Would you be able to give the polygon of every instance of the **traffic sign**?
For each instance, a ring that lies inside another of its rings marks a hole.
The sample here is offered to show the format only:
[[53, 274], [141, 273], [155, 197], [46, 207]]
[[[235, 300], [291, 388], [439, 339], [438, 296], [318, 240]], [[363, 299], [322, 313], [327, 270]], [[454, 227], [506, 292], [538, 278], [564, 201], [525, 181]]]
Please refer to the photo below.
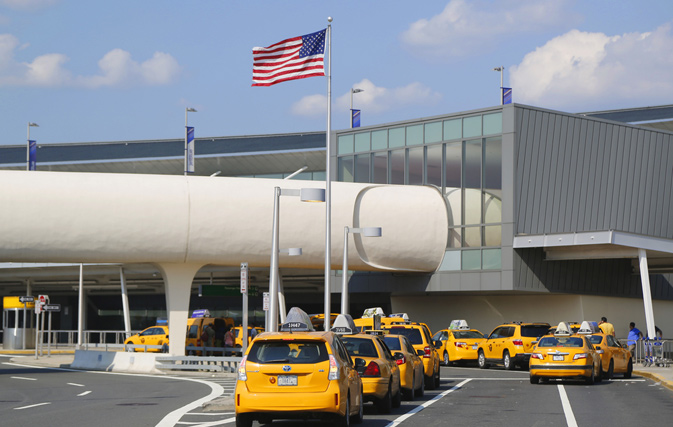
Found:
[[269, 292], [264, 292], [263, 295], [263, 311], [269, 311], [270, 307], [270, 296]]
[[249, 272], [248, 267], [248, 263], [241, 263], [240, 278], [240, 291], [242, 294], [247, 293], [248, 283], [248, 274]]
[[35, 298], [32, 296], [20, 296], [19, 299], [20, 302], [23, 303], [30, 302], [34, 302]]
[[45, 304], [49, 302], [49, 296], [47, 295], [40, 295], [39, 294], [38, 299], [39, 304]]
[[51, 312], [60, 312], [61, 310], [61, 305], [59, 304], [46, 304], [42, 307], [44, 311]]

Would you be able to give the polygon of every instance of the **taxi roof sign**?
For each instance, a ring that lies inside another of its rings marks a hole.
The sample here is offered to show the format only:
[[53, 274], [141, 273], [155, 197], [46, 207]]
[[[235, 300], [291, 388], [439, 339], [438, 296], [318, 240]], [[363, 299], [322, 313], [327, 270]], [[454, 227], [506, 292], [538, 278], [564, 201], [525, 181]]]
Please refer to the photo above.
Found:
[[365, 318], [370, 318], [377, 314], [381, 316], [385, 316], [383, 309], [380, 307], [372, 307], [374, 308], [369, 308], [364, 310], [363, 315], [360, 317]]
[[407, 313], [394, 313], [396, 314], [391, 314], [387, 317], [392, 318], [401, 318], [406, 321], [409, 321], [409, 317]]
[[194, 318], [199, 318], [210, 317], [210, 314], [208, 309], [196, 309], [198, 310], [194, 310], [191, 317]]
[[555, 336], [569, 336], [572, 334], [572, 330], [568, 322], [560, 322], [557, 327], [554, 333]]
[[348, 314], [339, 314], [335, 320], [331, 331], [337, 334], [342, 335], [354, 334], [359, 331], [354, 323], [352, 316]]
[[288, 313], [286, 317], [286, 321], [280, 327], [280, 332], [307, 331], [315, 331], [309, 316], [307, 313], [298, 307], [292, 307]]
[[579, 329], [577, 333], [580, 334], [589, 335], [600, 332], [597, 322], [593, 321], [583, 321], [581, 324]]
[[467, 324], [466, 320], [452, 320], [449, 327], [450, 330], [468, 330], [470, 329], [468, 324]]

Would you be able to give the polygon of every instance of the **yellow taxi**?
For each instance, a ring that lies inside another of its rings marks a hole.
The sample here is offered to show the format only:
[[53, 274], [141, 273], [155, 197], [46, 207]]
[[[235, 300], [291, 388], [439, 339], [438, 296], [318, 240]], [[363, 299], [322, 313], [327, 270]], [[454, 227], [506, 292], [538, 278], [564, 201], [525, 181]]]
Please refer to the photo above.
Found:
[[562, 321], [558, 326], [553, 335], [545, 335], [540, 339], [531, 355], [529, 367], [531, 384], [536, 384], [541, 380], [546, 381], [550, 379], [584, 379], [587, 384], [592, 384], [596, 381], [601, 381], [601, 358], [585, 335], [572, 334], [572, 330], [568, 323]]
[[424, 369], [425, 389], [433, 390], [439, 387], [440, 383], [440, 357], [437, 349], [441, 346], [441, 342], [432, 340], [432, 335], [428, 327], [424, 324], [413, 322], [394, 322], [389, 325], [382, 325], [381, 328], [391, 334], [403, 335], [407, 337], [415, 349], [418, 355], [422, 358]]
[[228, 327], [234, 327], [234, 320], [230, 317], [211, 317], [208, 309], [199, 309], [193, 311], [192, 316], [188, 318], [185, 344], [187, 353], [194, 353], [200, 356], [201, 352], [196, 350], [193, 348], [205, 346], [205, 343], [201, 339], [204, 330], [208, 325], [212, 325], [215, 330]]
[[[350, 356], [356, 358], [356, 368], [362, 380], [363, 388], [363, 398], [365, 402], [373, 402], [380, 413], [390, 413], [393, 407], [398, 408], [401, 403], [400, 369], [393, 355], [380, 337], [374, 334], [358, 334], [352, 318], [348, 315], [341, 314], [336, 318], [332, 331], [339, 334]], [[359, 361], [364, 359], [364, 363]]]
[[432, 338], [436, 341], [440, 341], [442, 345], [439, 351], [442, 356], [443, 365], [447, 366], [458, 362], [471, 361], [476, 361], [478, 356], [478, 345], [486, 339], [481, 332], [475, 329], [471, 329], [465, 320], [455, 320], [450, 323], [449, 328], [437, 332]]
[[364, 310], [362, 317], [354, 320], [355, 325], [357, 326], [360, 332], [365, 332], [371, 330], [380, 330], [382, 325], [390, 325], [393, 323], [406, 322], [410, 320], [406, 313], [399, 313], [386, 316], [382, 308], [380, 307], [372, 307]]
[[599, 328], [597, 322], [590, 322], [584, 321], [578, 331], [579, 335], [586, 335], [588, 339], [595, 348], [597, 353], [601, 355], [603, 377], [607, 379], [612, 379], [615, 373], [623, 374], [625, 378], [631, 378], [633, 369], [632, 355], [626, 346], [618, 341], [614, 336], [604, 334]]
[[402, 394], [405, 400], [413, 400], [416, 396], [421, 398], [424, 394], [424, 368], [422, 360], [417, 354], [415, 349], [406, 336], [402, 335], [386, 334], [383, 337], [384, 342], [392, 352], [400, 369], [400, 375]]
[[[232, 329], [235, 337], [235, 348], [241, 348], [243, 343], [243, 326], [238, 326]], [[257, 334], [264, 332], [264, 328], [257, 327], [253, 327], [249, 326], [248, 329], [248, 345], [252, 340], [251, 332], [254, 328]]]
[[[309, 316], [311, 320], [314, 330], [319, 331], [324, 330], [324, 322], [325, 316], [323, 312], [318, 314], [310, 314]], [[333, 324], [335, 320], [339, 313], [330, 313], [330, 325], [334, 325]]]
[[265, 332], [258, 335], [249, 347], [239, 364], [237, 381], [234, 396], [237, 427], [250, 427], [255, 419], [264, 425], [275, 419], [330, 419], [342, 426], [349, 426], [352, 417], [354, 422], [361, 422], [363, 418], [363, 385], [354, 363], [365, 364], [363, 359], [352, 360], [338, 335], [330, 331], [314, 331], [308, 314], [294, 306], [288, 314], [285, 323], [281, 325], [280, 332]]
[[487, 338], [478, 344], [477, 353], [477, 360], [479, 367], [483, 369], [487, 368], [492, 364], [502, 364], [507, 371], [513, 369], [518, 365], [525, 369], [528, 365], [532, 350], [539, 337], [546, 335], [550, 327], [549, 323], [530, 323], [517, 321], [502, 324], [496, 327]]
[[[128, 352], [158, 352], [167, 353], [169, 348], [169, 331], [167, 326], [153, 326], [143, 330], [139, 333], [127, 338], [124, 342], [125, 347]], [[127, 345], [161, 346], [160, 348], [156, 347], [155, 348], [129, 347]]]

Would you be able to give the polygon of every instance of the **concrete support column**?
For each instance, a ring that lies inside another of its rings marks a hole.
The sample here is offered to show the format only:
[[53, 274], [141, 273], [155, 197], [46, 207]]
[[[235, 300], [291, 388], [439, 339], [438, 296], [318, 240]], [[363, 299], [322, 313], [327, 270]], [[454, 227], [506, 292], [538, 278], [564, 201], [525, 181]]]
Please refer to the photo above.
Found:
[[156, 265], [161, 272], [165, 283], [166, 303], [168, 315], [169, 337], [169, 353], [172, 355], [181, 356], [185, 354], [185, 337], [187, 325], [191, 288], [195, 275], [203, 265], [199, 264], [175, 263], [161, 263]]
[[120, 267], [120, 280], [122, 300], [123, 314], [125, 328], [125, 332], [126, 338], [131, 337], [131, 327], [129, 307], [128, 298], [128, 294], [126, 286], [126, 282], [123, 267]]
[[655, 338], [655, 324], [653, 310], [651, 291], [650, 285], [648, 264], [646, 250], [642, 249], [638, 249], [639, 262], [639, 266], [641, 278], [643, 298], [647, 330], [647, 335], [651, 338]]

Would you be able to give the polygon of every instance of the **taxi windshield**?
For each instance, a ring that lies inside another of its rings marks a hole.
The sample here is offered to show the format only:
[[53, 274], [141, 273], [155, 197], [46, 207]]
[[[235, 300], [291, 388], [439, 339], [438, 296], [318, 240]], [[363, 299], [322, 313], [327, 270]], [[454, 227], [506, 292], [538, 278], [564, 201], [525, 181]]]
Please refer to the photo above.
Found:
[[387, 345], [390, 350], [401, 350], [400, 340], [398, 337], [394, 336], [385, 336], [384, 339], [385, 344]]
[[310, 364], [322, 362], [328, 360], [328, 356], [325, 343], [322, 341], [308, 341], [294, 340], [290, 342], [284, 341], [254, 341], [247, 360], [254, 363], [282, 363], [305, 364]]
[[584, 344], [582, 338], [574, 337], [543, 337], [539, 342], [537, 346], [538, 348], [547, 347], [560, 347], [581, 348]]
[[342, 336], [341, 338], [348, 352], [351, 356], [368, 357], [379, 358], [378, 352], [375, 345], [371, 339], [361, 338], [355, 338], [346, 336]]
[[475, 331], [454, 331], [453, 334], [456, 339], [473, 339], [484, 338], [483, 334], [479, 332]]
[[402, 335], [406, 336], [412, 344], [423, 344], [423, 339], [420, 330], [414, 328], [396, 327], [394, 326], [390, 328], [390, 334]]

